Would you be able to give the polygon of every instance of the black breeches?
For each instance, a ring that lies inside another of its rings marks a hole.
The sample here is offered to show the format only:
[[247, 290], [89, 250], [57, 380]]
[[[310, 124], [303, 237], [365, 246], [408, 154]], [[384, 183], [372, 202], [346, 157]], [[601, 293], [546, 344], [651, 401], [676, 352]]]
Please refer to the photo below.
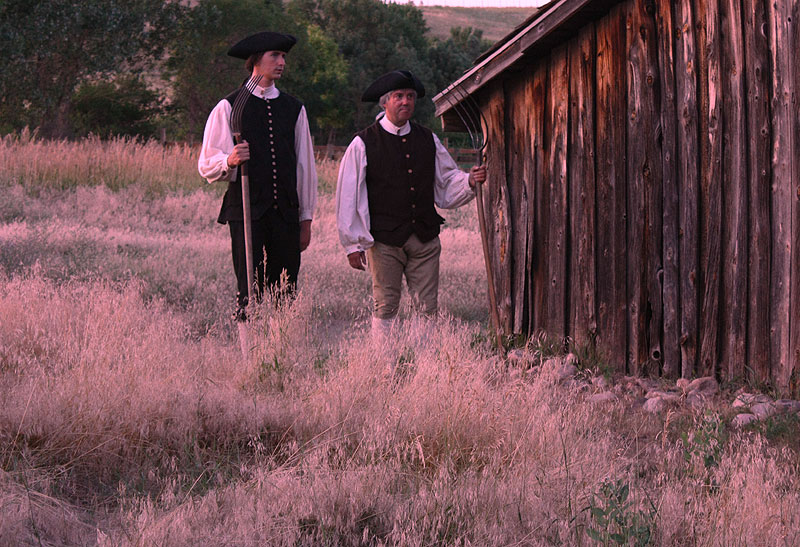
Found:
[[[259, 301], [266, 286], [268, 290], [280, 289], [281, 273], [286, 272], [288, 286], [284, 288], [293, 294], [296, 286], [300, 264], [300, 234], [299, 223], [287, 223], [278, 210], [270, 209], [263, 217], [252, 221], [253, 264], [255, 268], [256, 297]], [[240, 308], [246, 307], [248, 293], [246, 259], [244, 237], [244, 223], [240, 221], [229, 221], [231, 237], [233, 263], [237, 281], [237, 301]]]

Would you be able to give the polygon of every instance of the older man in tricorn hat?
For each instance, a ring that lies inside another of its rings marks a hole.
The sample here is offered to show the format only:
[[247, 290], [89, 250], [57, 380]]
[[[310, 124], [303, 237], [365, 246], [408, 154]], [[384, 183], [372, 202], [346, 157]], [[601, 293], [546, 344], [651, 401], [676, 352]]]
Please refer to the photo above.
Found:
[[296, 285], [300, 264], [300, 254], [310, 243], [312, 218], [317, 200], [317, 180], [312, 143], [305, 106], [295, 98], [278, 90], [274, 84], [283, 75], [286, 55], [296, 42], [294, 36], [273, 32], [260, 32], [243, 39], [229, 49], [228, 55], [246, 60], [245, 68], [253, 77], [261, 76], [259, 83], [248, 97], [243, 107], [241, 125], [242, 141], [234, 144], [230, 121], [233, 104], [239, 90], [232, 92], [215, 106], [207, 120], [198, 166], [199, 173], [210, 182], [227, 181], [228, 185], [217, 222], [229, 225], [232, 247], [233, 263], [237, 281], [238, 320], [244, 320], [248, 297], [248, 287], [244, 237], [243, 208], [240, 165], [248, 161], [253, 258], [257, 296], [261, 295], [266, 284], [269, 289], [277, 288], [285, 271], [291, 293]]
[[440, 244], [438, 236], [442, 219], [433, 207], [452, 208], [462, 206], [474, 197], [474, 185], [486, 181], [486, 166], [474, 167], [468, 172], [461, 171], [433, 131], [411, 121], [417, 99], [425, 96], [423, 84], [408, 70], [396, 70], [381, 76], [368, 87], [361, 98], [365, 102], [379, 102], [384, 112], [375, 123], [358, 133], [348, 147], [341, 162], [337, 186], [337, 221], [340, 239], [352, 268], [363, 270], [368, 264], [372, 276], [374, 306], [372, 324], [372, 334], [380, 336], [388, 333], [398, 312], [403, 275], [415, 304], [426, 314], [433, 315], [438, 311], [438, 287]]

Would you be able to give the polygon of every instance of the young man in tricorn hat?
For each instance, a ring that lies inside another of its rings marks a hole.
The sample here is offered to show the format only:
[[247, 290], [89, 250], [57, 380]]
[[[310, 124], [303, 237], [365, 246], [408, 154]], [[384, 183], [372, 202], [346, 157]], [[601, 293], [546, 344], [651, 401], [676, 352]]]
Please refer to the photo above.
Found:
[[474, 167], [468, 172], [461, 171], [433, 131], [411, 121], [417, 99], [426, 95], [422, 83], [409, 71], [397, 70], [383, 75], [371, 84], [363, 94], [362, 102], [379, 102], [385, 113], [375, 123], [358, 133], [348, 147], [341, 162], [337, 186], [337, 221], [340, 239], [352, 268], [363, 270], [368, 264], [372, 277], [374, 306], [372, 324], [373, 335], [380, 336], [388, 333], [398, 312], [403, 275], [416, 305], [427, 315], [435, 315], [438, 309], [438, 287], [440, 244], [438, 236], [442, 219], [433, 207], [455, 208], [465, 204], [474, 197], [474, 185], [486, 181], [486, 166]]
[[206, 125], [198, 166], [199, 173], [210, 182], [227, 181], [228, 185], [217, 222], [229, 225], [234, 268], [237, 280], [237, 320], [244, 321], [248, 297], [240, 165], [248, 161], [251, 213], [253, 261], [255, 269], [256, 295], [260, 296], [265, 288], [274, 289], [279, 285], [282, 272], [286, 273], [290, 293], [295, 289], [300, 265], [300, 253], [310, 245], [311, 225], [317, 197], [317, 180], [312, 142], [305, 108], [297, 99], [276, 89], [275, 82], [283, 75], [286, 55], [297, 41], [293, 36], [272, 32], [261, 32], [245, 38], [229, 49], [228, 55], [245, 60], [248, 73], [262, 78], [244, 103], [241, 122], [241, 143], [235, 144], [231, 129], [231, 111], [239, 89], [233, 92], [219, 102], [211, 112]]

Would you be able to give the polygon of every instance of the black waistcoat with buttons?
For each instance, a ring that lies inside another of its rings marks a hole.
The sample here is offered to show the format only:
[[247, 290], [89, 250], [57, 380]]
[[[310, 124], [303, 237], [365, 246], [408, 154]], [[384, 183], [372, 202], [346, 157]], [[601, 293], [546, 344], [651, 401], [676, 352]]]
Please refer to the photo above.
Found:
[[[277, 208], [286, 222], [297, 223], [299, 218], [299, 202], [297, 192], [295, 137], [295, 125], [303, 105], [298, 100], [281, 92], [277, 98], [267, 100], [251, 95], [245, 104], [242, 115], [242, 138], [249, 143], [250, 157], [248, 161], [251, 213], [252, 221], [263, 217], [270, 208]], [[243, 220], [243, 206], [241, 188], [241, 169], [239, 169], [236, 180], [229, 183], [218, 219], [220, 223]], [[227, 96], [226, 100], [233, 104], [238, 91]]]
[[388, 133], [377, 122], [357, 134], [365, 144], [367, 160], [366, 180], [370, 218], [370, 232], [376, 241], [393, 246], [402, 246], [413, 233], [423, 242], [429, 241], [438, 235], [443, 219], [437, 213], [434, 206], [435, 146], [431, 130], [414, 123], [410, 123], [411, 131], [403, 136]]

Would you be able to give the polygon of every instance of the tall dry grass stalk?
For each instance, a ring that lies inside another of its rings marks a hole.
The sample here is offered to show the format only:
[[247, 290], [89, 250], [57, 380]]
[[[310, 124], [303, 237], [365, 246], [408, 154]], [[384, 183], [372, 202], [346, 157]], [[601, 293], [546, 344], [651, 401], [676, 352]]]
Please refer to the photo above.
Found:
[[[331, 190], [322, 193], [310, 249], [303, 254], [299, 295], [291, 305], [261, 304], [250, 325], [253, 344], [250, 358], [243, 363], [230, 317], [234, 292], [226, 230], [214, 222], [219, 197], [205, 189], [177, 194], [150, 194], [133, 185], [115, 191], [105, 186], [36, 183], [48, 191], [32, 192], [15, 178], [2, 189], [11, 200], [0, 206], [0, 544], [198, 545], [590, 545], [587, 529], [599, 526], [592, 514], [604, 508], [603, 484], [626, 485], [630, 503], [623, 516], [641, 518], [654, 545], [792, 545], [800, 541], [800, 496], [797, 453], [770, 445], [756, 432], [732, 433], [710, 465], [699, 451], [688, 453], [679, 433], [699, 431], [708, 415], [650, 416], [620, 402], [599, 406], [587, 403], [585, 393], [563, 386], [552, 366], [524, 371], [500, 357], [487, 342], [485, 281], [473, 206], [444, 215], [440, 317], [430, 321], [404, 308], [403, 321], [391, 337], [377, 342], [369, 336], [369, 279], [348, 267], [336, 233]], [[335, 164], [320, 165], [327, 188], [332, 188]], [[144, 148], [138, 169], [151, 160]], [[46, 143], [32, 145], [48, 157]]]
[[0, 139], [0, 183], [7, 185], [19, 184], [28, 192], [39, 192], [45, 190], [62, 190], [83, 186], [104, 186], [112, 190], [134, 187], [148, 195], [159, 196], [168, 193], [192, 191], [204, 184], [195, 167], [196, 150], [186, 145], [163, 146], [155, 141], [143, 141], [127, 137], [117, 137], [107, 140], [94, 137], [78, 141], [50, 141], [39, 139], [34, 132], [26, 130], [19, 134], [8, 135]]

